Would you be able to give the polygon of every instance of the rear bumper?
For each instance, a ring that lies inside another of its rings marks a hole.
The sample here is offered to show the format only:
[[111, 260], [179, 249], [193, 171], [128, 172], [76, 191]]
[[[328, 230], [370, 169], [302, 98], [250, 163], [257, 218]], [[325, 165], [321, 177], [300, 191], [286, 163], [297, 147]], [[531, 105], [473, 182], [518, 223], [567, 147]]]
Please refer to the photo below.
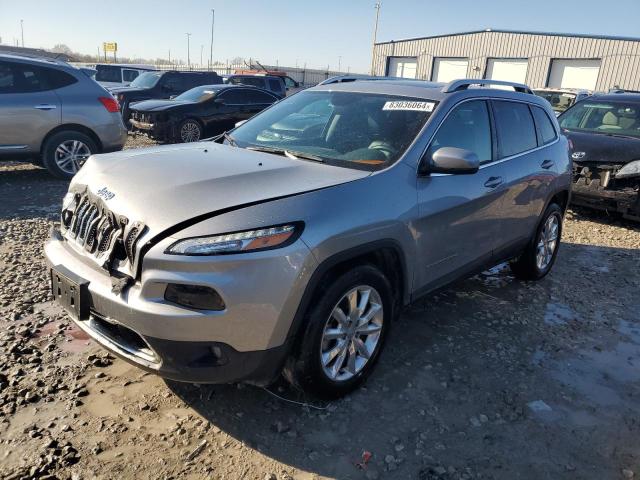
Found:
[[112, 113], [112, 122], [104, 125], [95, 126], [94, 130], [100, 140], [102, 147], [102, 153], [107, 153], [122, 150], [127, 140], [127, 131], [122, 120], [122, 119], [118, 113]]
[[636, 220], [640, 220], [640, 197], [639, 193], [630, 189], [622, 190], [611, 190], [575, 184], [572, 185], [572, 204], [605, 211], [621, 213], [624, 217]]

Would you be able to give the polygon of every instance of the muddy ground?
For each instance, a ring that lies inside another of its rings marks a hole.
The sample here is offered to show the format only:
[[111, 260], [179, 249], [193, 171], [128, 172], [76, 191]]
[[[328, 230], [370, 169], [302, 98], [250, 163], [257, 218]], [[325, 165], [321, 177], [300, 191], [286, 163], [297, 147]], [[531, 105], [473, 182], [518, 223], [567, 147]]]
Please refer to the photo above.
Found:
[[42, 249], [50, 224], [55, 221], [66, 183], [52, 179], [45, 171], [27, 164], [0, 164], [0, 478], [127, 478], [304, 479], [611, 479], [640, 477], [640, 226], [586, 211], [569, 211], [559, 257], [552, 274], [539, 283], [518, 282], [501, 266], [458, 284], [409, 308], [396, 323], [378, 367], [364, 388], [347, 398], [329, 404], [302, 397], [283, 383], [266, 390], [242, 385], [212, 386], [165, 382], [108, 355], [74, 327], [51, 300]]

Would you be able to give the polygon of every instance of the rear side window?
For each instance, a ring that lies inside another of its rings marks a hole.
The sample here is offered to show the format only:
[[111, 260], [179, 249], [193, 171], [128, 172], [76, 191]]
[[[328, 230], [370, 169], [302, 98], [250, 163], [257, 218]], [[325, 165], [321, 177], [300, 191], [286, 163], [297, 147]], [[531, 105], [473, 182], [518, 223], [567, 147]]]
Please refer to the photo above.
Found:
[[247, 90], [245, 89], [237, 89], [235, 88], [224, 92], [219, 96], [224, 99], [227, 105], [243, 105], [249, 103], [246, 96]]
[[124, 69], [122, 73], [123, 81], [127, 82], [131, 82], [132, 81], [139, 76], [139, 71], [135, 70]]
[[492, 141], [489, 115], [486, 102], [481, 100], [476, 100], [463, 103], [453, 108], [436, 133], [428, 150], [429, 158], [441, 147], [455, 147], [471, 151], [477, 155], [481, 163], [486, 163], [492, 161]]
[[498, 135], [500, 158], [503, 158], [518, 154], [537, 147], [537, 143], [536, 132], [532, 115], [527, 104], [515, 102], [503, 101], [493, 101], [495, 120]]
[[273, 79], [268, 79], [270, 90], [276, 92], [280, 92], [283, 90], [282, 85], [279, 80]]
[[543, 144], [547, 144], [553, 142], [557, 137], [556, 131], [548, 115], [543, 109], [538, 107], [532, 106], [531, 109], [532, 110], [536, 126], [538, 133]]
[[242, 90], [246, 93], [246, 97], [249, 103], [256, 104], [269, 104], [274, 103], [277, 99], [273, 96], [267, 93], [253, 90]]

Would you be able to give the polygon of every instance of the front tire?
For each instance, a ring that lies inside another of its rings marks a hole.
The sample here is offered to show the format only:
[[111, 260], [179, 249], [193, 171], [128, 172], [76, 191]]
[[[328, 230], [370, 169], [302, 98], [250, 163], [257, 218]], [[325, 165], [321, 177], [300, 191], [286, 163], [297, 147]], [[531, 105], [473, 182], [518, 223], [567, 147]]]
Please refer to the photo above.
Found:
[[202, 137], [203, 130], [202, 127], [198, 121], [193, 119], [186, 119], [181, 122], [178, 127], [177, 132], [176, 141], [179, 143], [186, 143], [195, 142], [199, 141]]
[[42, 158], [43, 164], [52, 175], [62, 179], [71, 179], [82, 166], [88, 157], [93, 154], [98, 152], [98, 147], [92, 138], [81, 132], [70, 130], [65, 130], [54, 134], [48, 138], [43, 146], [42, 153]]
[[375, 267], [363, 264], [318, 287], [321, 294], [316, 296], [306, 315], [306, 326], [300, 346], [285, 367], [285, 376], [295, 385], [322, 398], [336, 398], [346, 395], [363, 383], [372, 371], [383, 347], [393, 316], [394, 303], [391, 285], [385, 276]]
[[563, 222], [563, 211], [559, 205], [552, 203], [547, 208], [544, 214], [533, 238], [521, 256], [516, 260], [510, 263], [511, 269], [515, 277], [524, 280], [537, 280], [541, 279], [548, 274], [555, 262], [560, 244]]

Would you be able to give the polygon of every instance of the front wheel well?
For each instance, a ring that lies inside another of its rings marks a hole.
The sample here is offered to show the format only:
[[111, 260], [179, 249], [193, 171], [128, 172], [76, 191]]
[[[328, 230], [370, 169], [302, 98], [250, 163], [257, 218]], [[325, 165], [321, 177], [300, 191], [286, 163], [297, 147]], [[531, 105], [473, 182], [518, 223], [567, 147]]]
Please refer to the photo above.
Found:
[[56, 127], [46, 134], [42, 142], [40, 148], [40, 154], [43, 155], [43, 150], [46, 143], [50, 137], [58, 133], [65, 131], [74, 131], [82, 133], [90, 137], [94, 141], [98, 148], [99, 152], [102, 152], [103, 146], [98, 136], [89, 128], [82, 125], [76, 124], [64, 124]]
[[569, 194], [569, 192], [565, 190], [558, 192], [551, 198], [549, 204], [554, 203], [558, 204], [563, 212], [565, 212], [568, 206]]
[[401, 255], [395, 247], [389, 246], [385, 246], [363, 252], [331, 264], [331, 266], [322, 273], [319, 280], [313, 284], [314, 292], [313, 291], [311, 305], [313, 302], [313, 298], [320, 294], [320, 290], [318, 286], [332, 281], [343, 274], [357, 266], [362, 265], [372, 265], [381, 271], [387, 278], [391, 284], [393, 291], [395, 307], [395, 313], [398, 313], [403, 305], [406, 291], [406, 270]]

